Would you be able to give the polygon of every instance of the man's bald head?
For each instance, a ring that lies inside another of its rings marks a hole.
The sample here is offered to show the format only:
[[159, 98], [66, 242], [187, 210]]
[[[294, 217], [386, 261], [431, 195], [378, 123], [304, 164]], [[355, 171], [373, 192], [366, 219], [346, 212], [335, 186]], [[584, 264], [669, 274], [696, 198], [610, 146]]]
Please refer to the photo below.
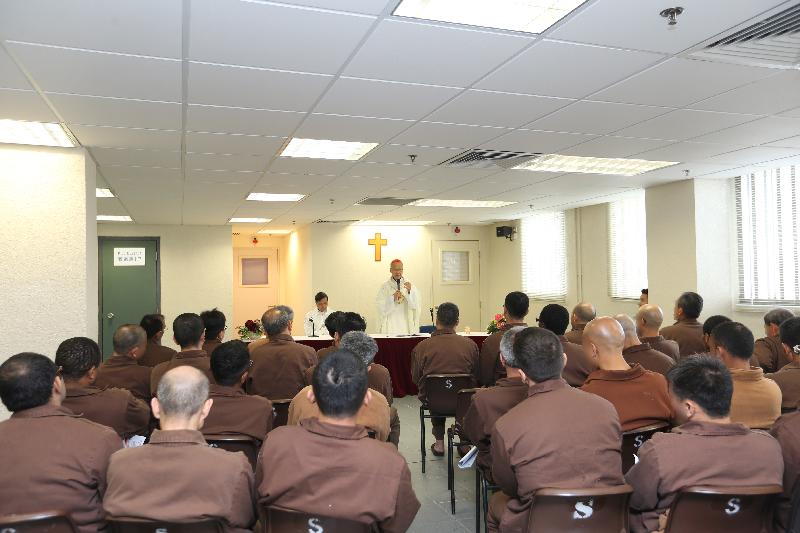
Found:
[[585, 347], [589, 343], [593, 344], [601, 354], [605, 353], [621, 355], [623, 349], [625, 338], [625, 334], [622, 327], [618, 321], [611, 317], [603, 316], [590, 321], [585, 328], [582, 339]]
[[574, 307], [572, 318], [573, 325], [585, 324], [596, 318], [596, 309], [594, 305], [587, 302], [582, 302]]
[[285, 306], [277, 306], [267, 310], [262, 316], [262, 324], [267, 337], [272, 337], [287, 332], [289, 325], [292, 320], [290, 313], [291, 309]]
[[636, 326], [632, 318], [625, 314], [618, 314], [613, 317], [621, 326], [625, 335], [636, 335]]
[[[116, 354], [121, 355], [131, 355], [135, 357], [140, 356], [144, 351], [147, 341], [147, 335], [145, 331], [141, 326], [133, 324], [124, 324], [117, 329], [113, 336], [113, 349]], [[140, 348], [137, 353], [130, 353], [136, 348]]]
[[645, 323], [647, 327], [652, 328], [659, 329], [663, 322], [664, 315], [662, 310], [658, 305], [652, 304], [647, 304], [640, 307], [636, 316], [637, 320]]
[[160, 407], [160, 418], [168, 418], [172, 417], [189, 419], [200, 413], [209, 397], [209, 382], [206, 376], [199, 370], [193, 367], [184, 365], [172, 369], [165, 373], [159, 383], [157, 391], [157, 400]]

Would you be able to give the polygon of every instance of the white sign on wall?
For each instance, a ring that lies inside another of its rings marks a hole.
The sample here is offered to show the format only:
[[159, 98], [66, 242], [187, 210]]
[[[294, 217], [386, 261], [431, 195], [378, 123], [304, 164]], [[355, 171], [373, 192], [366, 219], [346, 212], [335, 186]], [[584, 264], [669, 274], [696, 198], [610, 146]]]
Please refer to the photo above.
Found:
[[114, 248], [114, 266], [145, 266], [145, 248]]

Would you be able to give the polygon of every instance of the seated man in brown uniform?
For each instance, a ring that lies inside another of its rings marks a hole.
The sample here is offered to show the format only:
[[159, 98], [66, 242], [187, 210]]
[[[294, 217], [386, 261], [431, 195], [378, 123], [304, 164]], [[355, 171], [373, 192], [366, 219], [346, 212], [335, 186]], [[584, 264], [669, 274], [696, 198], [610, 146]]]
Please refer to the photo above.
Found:
[[624, 345], [622, 354], [626, 362], [630, 365], [640, 364], [645, 369], [664, 375], [674, 366], [675, 361], [661, 352], [652, 348], [649, 343], [641, 342], [637, 334], [635, 322], [628, 315], [620, 314], [614, 317], [621, 326], [625, 335]]
[[[330, 322], [332, 330], [333, 344], [317, 351], [318, 362], [322, 360], [325, 356], [339, 349], [343, 349], [341, 346], [341, 342], [344, 336], [351, 332], [364, 332], [366, 329], [366, 322], [360, 314], [353, 312], [348, 312], [334, 311], [326, 320], [326, 325]], [[311, 385], [314, 368], [313, 365], [304, 371], [304, 380], [306, 385]], [[386, 390], [373, 387], [373, 382], [371, 382], [370, 387], [377, 390], [386, 396]], [[382, 368], [386, 370], [386, 377], [388, 377], [388, 371], [383, 366], [379, 365]], [[377, 345], [375, 345], [375, 353], [372, 354], [373, 358], [377, 350]], [[390, 395], [386, 398], [391, 403]], [[377, 369], [379, 373], [381, 369]]]
[[[455, 329], [459, 322], [459, 309], [455, 304], [448, 302], [439, 305], [436, 315], [436, 329], [429, 338], [422, 341], [413, 348], [411, 359], [412, 379], [419, 389], [418, 397], [422, 402], [426, 402], [425, 376], [432, 374], [471, 374], [476, 377], [478, 370], [478, 348], [474, 341], [464, 336], [457, 335]], [[431, 421], [435, 443], [430, 447], [434, 456], [444, 456], [444, 434], [445, 418], [435, 416]]]
[[255, 521], [252, 467], [244, 454], [231, 452], [208, 446], [200, 431], [213, 402], [208, 398], [209, 382], [202, 372], [195, 368], [183, 365], [167, 372], [160, 381], [156, 396], [152, 400], [153, 413], [160, 422], [160, 430], [155, 430], [148, 444], [137, 448], [129, 448], [113, 455], [108, 470], [108, 485], [103, 505], [109, 519], [122, 520], [153, 520], [179, 522], [189, 522], [216, 519], [221, 521], [226, 533], [244, 533], [250, 531]]
[[226, 323], [226, 318], [224, 314], [216, 308], [210, 310], [201, 312], [200, 317], [204, 325], [204, 336], [205, 340], [201, 349], [210, 357], [215, 349], [221, 345], [225, 337]]
[[0, 487], [0, 515], [23, 514], [61, 509], [69, 514], [81, 533], [93, 533], [105, 528], [102, 501], [106, 487], [106, 472], [111, 454], [122, 448], [122, 441], [113, 430], [77, 416], [62, 406], [66, 388], [55, 364], [45, 356], [31, 353], [22, 353], [10, 357], [0, 367], [0, 398], [5, 406], [12, 414], [10, 419], [0, 423], [0, 469], [2, 476]]
[[246, 344], [238, 339], [222, 343], [211, 355], [211, 367], [216, 383], [210, 385], [209, 396], [213, 403], [202, 429], [204, 435], [236, 434], [250, 436], [262, 442], [268, 433], [272, 428], [273, 418], [273, 409], [271, 401], [261, 396], [246, 395], [243, 386], [248, 376], [251, 363]]
[[163, 335], [165, 328], [164, 315], [158, 314], [150, 314], [144, 316], [140, 322], [140, 326], [145, 330], [148, 339], [146, 348], [144, 353], [138, 362], [143, 366], [154, 367], [163, 362], [170, 361], [177, 352], [171, 348], [161, 345]]
[[[337, 323], [345, 313], [340, 311], [334, 311], [326, 317], [324, 323], [324, 327], [328, 332], [329, 336], [333, 339], [330, 346], [324, 347], [317, 350], [317, 357], [320, 362], [326, 355], [338, 350], [338, 340], [336, 334], [336, 329]], [[310, 375], [308, 383], [310, 385]]]
[[525, 319], [529, 311], [529, 297], [524, 293], [517, 290], [506, 295], [503, 307], [503, 315], [505, 319], [505, 325], [503, 330], [492, 333], [485, 339], [480, 349], [478, 371], [478, 381], [481, 386], [493, 386], [497, 380], [503, 378], [506, 373], [499, 362], [501, 338], [505, 330], [517, 326], [527, 326]]
[[569, 342], [564, 335], [570, 320], [569, 311], [563, 306], [556, 304], [548, 304], [541, 311], [537, 320], [539, 327], [549, 330], [556, 334], [561, 342], [567, 358], [566, 365], [561, 375], [571, 386], [578, 387], [582, 386], [589, 374], [597, 369], [597, 364], [588, 356], [584, 352], [580, 345]]
[[517, 363], [513, 351], [513, 345], [517, 334], [526, 328], [523, 326], [515, 326], [505, 331], [502, 337], [500, 347], [500, 359], [507, 377], [499, 379], [493, 387], [478, 389], [473, 396], [469, 407], [463, 421], [464, 432], [469, 439], [478, 449], [476, 461], [477, 466], [488, 481], [493, 484], [493, 478], [491, 474], [491, 434], [497, 420], [515, 406], [527, 397], [528, 386], [523, 380], [523, 376], [517, 368]]
[[518, 533], [527, 531], [528, 511], [533, 494], [540, 488], [587, 488], [622, 485], [620, 423], [614, 408], [607, 400], [571, 387], [561, 377], [566, 358], [560, 341], [552, 332], [539, 328], [527, 328], [516, 335], [513, 352], [524, 380], [529, 386], [528, 397], [497, 421], [491, 437], [492, 468], [494, 480], [503, 489], [491, 497], [488, 530]]
[[642, 343], [648, 343], [652, 348], [661, 352], [677, 362], [680, 356], [679, 347], [676, 341], [666, 339], [658, 333], [663, 321], [663, 312], [661, 308], [654, 304], [644, 304], [638, 310], [635, 318], [636, 324], [636, 331], [639, 338]]
[[565, 334], [566, 340], [578, 345], [582, 344], [582, 337], [583, 331], [588, 323], [595, 318], [597, 313], [594, 305], [587, 302], [582, 302], [574, 307], [570, 320], [572, 327], [570, 331]]
[[55, 364], [61, 367], [66, 387], [66, 397], [61, 404], [73, 412], [95, 422], [112, 428], [121, 438], [126, 439], [134, 435], [147, 435], [150, 418], [150, 408], [145, 402], [134, 397], [129, 390], [117, 388], [101, 389], [94, 385], [101, 359], [100, 347], [93, 340], [83, 337], [75, 337], [63, 341], [56, 350]]
[[177, 353], [171, 360], [158, 365], [153, 369], [151, 377], [151, 393], [155, 395], [160, 379], [167, 371], [180, 366], [192, 366], [205, 374], [209, 381], [213, 383], [213, 375], [210, 368], [210, 359], [208, 354], [201, 349], [205, 341], [205, 327], [199, 315], [192, 313], [184, 313], [175, 318], [173, 325], [174, 340], [181, 347], [181, 351]]
[[703, 299], [699, 294], [692, 292], [685, 292], [675, 301], [674, 312], [675, 325], [664, 327], [659, 333], [666, 339], [674, 340], [679, 344], [680, 357], [705, 352], [705, 346], [702, 335], [702, 326], [698, 320], [703, 308]]
[[583, 350], [597, 362], [599, 369], [591, 373], [581, 390], [596, 394], [611, 402], [617, 410], [622, 430], [626, 431], [661, 422], [670, 422], [672, 415], [666, 380], [663, 375], [646, 370], [637, 364], [632, 367], [626, 362], [622, 354], [624, 343], [624, 333], [619, 323], [611, 317], [598, 317], [586, 326], [583, 336]]
[[[753, 432], [741, 424], [732, 422], [729, 415], [733, 385], [729, 373], [722, 363], [707, 354], [684, 358], [668, 374], [672, 405], [679, 425], [669, 433], [657, 433], [639, 449], [639, 462], [626, 473], [626, 481], [635, 489], [630, 501], [631, 513], [631, 532], [636, 533], [663, 531], [666, 524], [665, 516], [677, 493], [684, 487], [700, 485], [735, 486], [781, 484], [783, 469], [779, 445], [773, 438], [762, 432]], [[697, 531], [703, 531], [699, 523]]]
[[755, 341], [754, 354], [759, 364], [765, 373], [772, 373], [776, 372], [792, 361], [783, 348], [779, 333], [781, 324], [785, 321], [793, 318], [794, 314], [787, 309], [779, 308], [770, 311], [764, 315], [764, 327], [765, 337], [759, 339]]
[[262, 323], [270, 342], [260, 345], [249, 352], [254, 363], [247, 384], [248, 393], [264, 396], [272, 400], [287, 399], [292, 398], [305, 386], [304, 371], [317, 363], [317, 356], [313, 348], [295, 342], [291, 335], [293, 313], [291, 309], [285, 306], [277, 306], [266, 311], [262, 317]]
[[148, 402], [151, 397], [150, 390], [151, 368], [137, 363], [144, 353], [147, 342], [146, 333], [142, 327], [131, 324], [127, 324], [119, 327], [113, 335], [113, 355], [98, 368], [95, 385], [100, 388], [114, 387], [127, 389], [138, 399]]
[[754, 339], [752, 332], [743, 324], [736, 322], [725, 322], [715, 327], [712, 333], [715, 354], [729, 370], [733, 383], [733, 394], [730, 411], [731, 420], [755, 429], [769, 429], [781, 413], [782, 394], [777, 384], [764, 376], [763, 370], [759, 367], [752, 367], [750, 361], [753, 353]]
[[723, 315], [712, 315], [705, 320], [702, 325], [703, 340], [705, 347], [705, 353], [712, 354], [716, 352], [711, 333], [716, 326], [723, 323], [732, 321], [731, 319]]
[[782, 348], [785, 354], [785, 359], [790, 361], [777, 372], [766, 376], [777, 383], [782, 393], [782, 412], [794, 411], [800, 402], [800, 316], [783, 321], [779, 331]]
[[385, 533], [405, 532], [412, 522], [420, 506], [412, 488], [410, 474], [406, 461], [393, 446], [368, 438], [365, 428], [357, 424], [356, 415], [369, 396], [366, 366], [356, 356], [340, 350], [326, 357], [316, 368], [313, 377], [313, 397], [320, 410], [320, 416], [301, 421], [300, 425], [280, 427], [270, 432], [261, 450], [256, 471], [256, 484], [260, 505], [377, 525]]

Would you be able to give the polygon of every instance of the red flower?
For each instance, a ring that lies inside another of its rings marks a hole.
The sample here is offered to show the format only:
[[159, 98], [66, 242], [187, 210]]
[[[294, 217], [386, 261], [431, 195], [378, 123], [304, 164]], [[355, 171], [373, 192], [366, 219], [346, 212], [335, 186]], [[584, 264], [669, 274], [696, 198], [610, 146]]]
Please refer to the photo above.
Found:
[[247, 320], [245, 324], [245, 326], [249, 331], [254, 332], [258, 332], [258, 328], [256, 323], [252, 320]]
[[503, 315], [501, 314], [496, 314], [495, 317], [495, 321], [501, 321], [503, 319]]

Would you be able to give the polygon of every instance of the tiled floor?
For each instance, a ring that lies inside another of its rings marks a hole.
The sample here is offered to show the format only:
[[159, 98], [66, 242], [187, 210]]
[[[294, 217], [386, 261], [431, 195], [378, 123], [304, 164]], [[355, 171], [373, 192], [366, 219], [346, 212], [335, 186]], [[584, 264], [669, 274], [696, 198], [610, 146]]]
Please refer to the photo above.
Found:
[[[400, 452], [404, 455], [410, 468], [413, 486], [418, 499], [421, 503], [421, 508], [409, 531], [413, 533], [426, 533], [475, 532], [475, 512], [474, 495], [475, 475], [473, 469], [461, 470], [456, 467], [455, 477], [456, 497], [456, 515], [451, 514], [450, 503], [450, 494], [447, 488], [446, 454], [443, 458], [435, 457], [428, 450], [425, 475], [421, 471], [419, 413], [419, 402], [416, 397], [408, 396], [394, 400], [394, 405], [398, 410], [401, 422]], [[430, 421], [426, 419], [426, 444], [429, 448], [433, 440]], [[452, 425], [452, 419], [447, 419], [447, 426]]]

